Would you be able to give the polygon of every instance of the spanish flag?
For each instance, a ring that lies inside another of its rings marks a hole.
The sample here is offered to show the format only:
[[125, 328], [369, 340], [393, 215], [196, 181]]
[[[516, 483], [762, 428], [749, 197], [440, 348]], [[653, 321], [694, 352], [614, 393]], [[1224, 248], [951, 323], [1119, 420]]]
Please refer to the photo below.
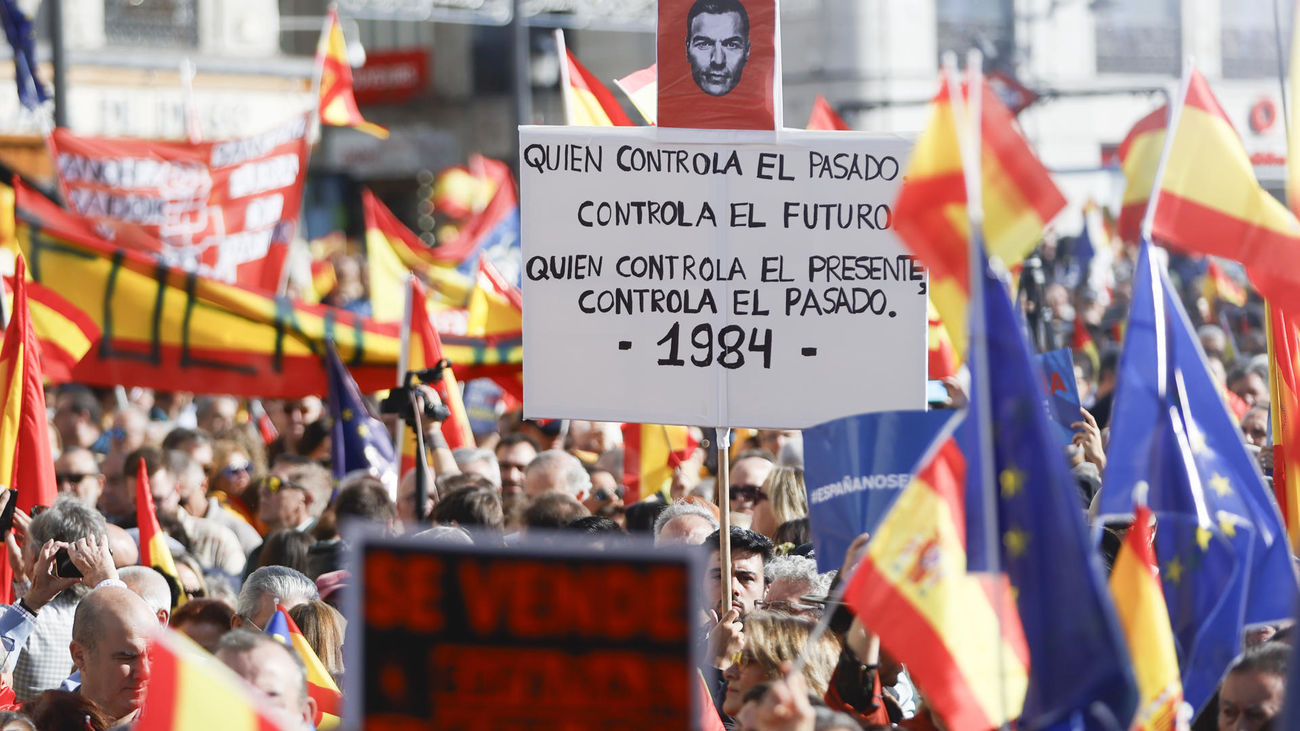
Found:
[[882, 648], [907, 665], [909, 675], [925, 695], [930, 706], [950, 731], [983, 731], [1004, 725], [1021, 714], [1028, 683], [1028, 653], [1016, 605], [1005, 579], [967, 573], [964, 499], [966, 462], [954, 438], [943, 435], [942, 442], [898, 498], [872, 536], [843, 596], [862, 622], [880, 635]]
[[1257, 183], [1250, 158], [1203, 76], [1192, 70], [1183, 104], [1177, 113], [1177, 123], [1156, 202], [1153, 236], [1190, 252], [1233, 259], [1244, 264], [1258, 291], [1275, 304], [1294, 312], [1300, 310], [1300, 225], [1290, 211]]
[[1217, 312], [1217, 302], [1222, 301], [1242, 308], [1247, 302], [1247, 293], [1244, 287], [1232, 279], [1223, 269], [1214, 258], [1210, 256], [1207, 260], [1207, 267], [1202, 284], [1202, 291], [1203, 295], [1212, 308]]
[[522, 296], [519, 290], [510, 283], [485, 256], [480, 256], [476, 284], [469, 297], [467, 334], [472, 336], [522, 332]]
[[1122, 201], [1118, 229], [1119, 235], [1124, 242], [1136, 243], [1140, 238], [1141, 224], [1145, 214], [1165, 140], [1169, 110], [1168, 105], [1163, 105], [1138, 121], [1122, 141], [1118, 151], [1126, 183]]
[[844, 131], [852, 129], [830, 105], [823, 95], [819, 94], [815, 99], [807, 126], [807, 130], [833, 130]]
[[927, 357], [928, 365], [928, 379], [933, 380], [957, 376], [960, 368], [960, 362], [956, 354], [951, 338], [931, 300], [927, 297], [928, 329], [928, 353]]
[[147, 694], [133, 728], [138, 731], [290, 731], [290, 727], [281, 725], [264, 695], [247, 683], [220, 661], [181, 633], [164, 628], [149, 645], [148, 653], [150, 672]]
[[386, 128], [366, 121], [359, 110], [353, 92], [353, 79], [345, 42], [337, 11], [332, 6], [327, 12], [326, 26], [319, 41], [316, 56], [316, 65], [319, 76], [319, 113], [321, 124], [352, 127], [384, 140], [389, 134]]
[[[931, 298], [960, 357], [964, 357], [967, 340], [967, 312], [970, 289], [968, 244], [970, 237], [964, 181], [951, 90], [945, 80], [935, 100], [929, 124], [917, 140], [895, 207], [895, 227], [900, 237], [929, 269]], [[1065, 200], [1040, 162], [1016, 130], [1013, 117], [986, 83], [980, 89], [981, 182], [984, 207], [983, 239], [990, 255], [1000, 257], [1007, 267], [1018, 263], [1036, 246], [1047, 223], [1065, 206]]]
[[342, 695], [337, 685], [294, 621], [288, 614], [283, 607], [277, 604], [276, 611], [267, 625], [266, 632], [290, 647], [300, 656], [307, 669], [308, 695], [316, 701], [317, 710], [314, 721], [318, 729], [324, 730], [338, 728], [342, 714]]
[[624, 460], [622, 482], [626, 491], [625, 502], [629, 504], [662, 492], [666, 498], [675, 471], [685, 460], [690, 458], [698, 446], [698, 441], [693, 438], [688, 427], [651, 424], [627, 423], [622, 426], [624, 441]]
[[1098, 349], [1081, 315], [1076, 311], [1073, 327], [1071, 347], [1073, 351], [1085, 353], [1093, 367], [1093, 372], [1099, 376], [1100, 361]]
[[1293, 553], [1300, 553], [1300, 321], [1269, 302], [1267, 309], [1268, 349], [1270, 365], [1270, 411], [1273, 445], [1273, 487], [1276, 500], [1287, 529]]
[[[1285, 524], [1293, 553], [1300, 553], [1300, 319], [1286, 312], [1273, 301], [1268, 301], [1265, 308], [1270, 372], [1270, 412], [1274, 458], [1273, 479], [1274, 494]], [[1292, 213], [1300, 212], [1300, 156], [1292, 146], [1287, 158], [1286, 194]], [[1293, 27], [1292, 52], [1289, 81], [1292, 100], [1300, 90], [1300, 29], [1300, 22]], [[1300, 120], [1292, 114], [1288, 140], [1294, 145], [1300, 134]]]
[[408, 274], [414, 272], [424, 277], [432, 284], [435, 303], [458, 307], [466, 307], [474, 282], [456, 269], [455, 264], [440, 258], [398, 219], [370, 190], [366, 189], [362, 193], [372, 315], [376, 321], [400, 322], [403, 317], [405, 285]]
[[466, 166], [457, 165], [441, 170], [435, 178], [431, 195], [431, 201], [435, 212], [459, 220], [467, 218], [485, 207], [495, 193], [500, 182], [487, 177], [470, 171]]
[[49, 435], [40, 359], [41, 351], [29, 308], [25, 260], [20, 254], [15, 261], [13, 311], [0, 348], [0, 473], [0, 489], [17, 489], [17, 507], [30, 514], [35, 505], [52, 505], [57, 493]]
[[[136, 509], [139, 534], [139, 565], [157, 569], [174, 582], [177, 587], [183, 587], [164, 534], [159, 524], [155, 510], [150, 484], [150, 477], [146, 460], [142, 457], [137, 460], [136, 491]], [[183, 590], [178, 593], [177, 606], [184, 604], [187, 598]]]
[[632, 102], [647, 124], [655, 126], [657, 118], [657, 63], [616, 80], [615, 83]]
[[1115, 561], [1109, 582], [1109, 586], [1130, 653], [1140, 698], [1136, 716], [1128, 727], [1133, 731], [1174, 731], [1178, 725], [1178, 710], [1183, 701], [1180, 671], [1172, 631], [1152, 545], [1152, 513], [1145, 505], [1137, 506], [1135, 518]]
[[[413, 277], [409, 281], [409, 295], [411, 306], [409, 329], [409, 359], [408, 370], [419, 370], [431, 367], [444, 358], [441, 338], [429, 317], [425, 304], [427, 296], [423, 285]], [[442, 425], [442, 433], [450, 448], [475, 447], [475, 442], [461, 394], [460, 388], [452, 368], [445, 368], [439, 381], [431, 384], [452, 415]]]
[[604, 84], [579, 62], [566, 45], [562, 29], [555, 29], [555, 37], [561, 60], [561, 84], [567, 125], [588, 126], [634, 126], [612, 94]]

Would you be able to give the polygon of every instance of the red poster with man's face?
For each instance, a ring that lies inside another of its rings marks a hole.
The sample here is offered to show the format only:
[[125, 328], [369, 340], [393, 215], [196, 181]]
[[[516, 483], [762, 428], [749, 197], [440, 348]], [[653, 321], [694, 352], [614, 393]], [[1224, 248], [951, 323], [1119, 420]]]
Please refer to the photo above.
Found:
[[658, 126], [718, 129], [774, 129], [776, 104], [775, 75], [776, 0], [659, 0], [657, 50], [658, 76]]

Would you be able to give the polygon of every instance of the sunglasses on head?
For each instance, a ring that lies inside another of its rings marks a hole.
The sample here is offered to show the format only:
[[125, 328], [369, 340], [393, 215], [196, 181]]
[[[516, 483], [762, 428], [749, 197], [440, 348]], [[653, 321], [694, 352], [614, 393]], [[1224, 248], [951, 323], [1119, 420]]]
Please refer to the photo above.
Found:
[[739, 485], [730, 488], [730, 496], [732, 500], [743, 500], [756, 503], [767, 499], [767, 496], [762, 492], [761, 487], [754, 485]]
[[237, 474], [246, 474], [250, 472], [251, 466], [247, 463], [242, 464], [229, 465], [220, 469], [220, 474], [226, 478], [230, 478]]
[[269, 476], [263, 482], [263, 486], [269, 493], [274, 494], [284, 488], [295, 488], [301, 490], [307, 490], [303, 486], [277, 476]]

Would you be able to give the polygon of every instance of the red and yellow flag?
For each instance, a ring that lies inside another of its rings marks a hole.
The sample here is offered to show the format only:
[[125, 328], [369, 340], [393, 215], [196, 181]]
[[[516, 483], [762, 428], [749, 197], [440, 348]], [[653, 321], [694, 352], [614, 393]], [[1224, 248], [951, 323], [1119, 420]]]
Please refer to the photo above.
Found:
[[1255, 287], [1274, 304], [1294, 312], [1300, 312], [1300, 225], [1288, 209], [1258, 184], [1250, 158], [1202, 74], [1192, 70], [1160, 186], [1153, 227], [1153, 236], [1187, 251], [1233, 259], [1244, 264]]
[[955, 440], [949, 437], [900, 495], [871, 538], [845, 592], [845, 601], [865, 623], [880, 635], [882, 649], [907, 666], [909, 674], [948, 730], [955, 731], [984, 731], [1014, 720], [1021, 713], [1028, 682], [1028, 652], [1014, 601], [1004, 577], [996, 588], [987, 575], [967, 574], [963, 499], [966, 462]]
[[522, 328], [522, 296], [519, 290], [502, 275], [486, 256], [480, 256], [476, 284], [469, 297], [467, 335], [496, 335], [504, 333], [520, 333]]
[[147, 694], [133, 728], [137, 731], [205, 731], [219, 729], [226, 731], [291, 731], [291, 726], [283, 725], [265, 697], [221, 662], [187, 637], [170, 629], [164, 629], [150, 644], [148, 652], [150, 672]]
[[[409, 351], [410, 357], [409, 370], [418, 370], [431, 367], [445, 357], [440, 336], [434, 327], [424, 304], [427, 296], [423, 287], [418, 280], [412, 278], [409, 283], [412, 306], [411, 313]], [[452, 415], [442, 425], [442, 433], [451, 449], [476, 446], [457, 380], [451, 367], [443, 370], [441, 380], [431, 384]]]
[[1094, 340], [1091, 335], [1086, 324], [1080, 314], [1076, 312], [1073, 328], [1071, 346], [1072, 350], [1084, 353], [1089, 359], [1092, 364], [1094, 374], [1098, 374], [1100, 363], [1099, 352]]
[[812, 130], [836, 130], [843, 131], [852, 129], [830, 105], [823, 95], [819, 94], [814, 101], [807, 129]]
[[658, 492], [663, 492], [666, 498], [676, 468], [691, 457], [699, 442], [692, 437], [689, 427], [652, 424], [627, 423], [622, 426], [624, 441], [624, 457], [622, 482], [626, 492], [623, 500], [628, 504], [647, 498]]
[[1133, 731], [1174, 731], [1178, 724], [1177, 712], [1183, 700], [1180, 673], [1173, 635], [1152, 546], [1151, 511], [1145, 506], [1138, 506], [1134, 521], [1117, 556], [1108, 582], [1118, 617], [1127, 641], [1139, 693], [1139, 703], [1136, 715], [1129, 727]]
[[433, 301], [438, 304], [465, 308], [474, 283], [471, 279], [458, 271], [453, 263], [440, 258], [412, 232], [369, 190], [364, 189], [362, 195], [373, 319], [382, 322], [400, 322], [404, 311], [405, 282], [409, 273], [414, 272], [424, 277], [433, 286]]
[[[1266, 303], [1266, 322], [1270, 371], [1270, 414], [1274, 457], [1273, 484], [1275, 496], [1286, 526], [1293, 553], [1300, 553], [1300, 319], [1289, 314], [1271, 300]], [[1300, 158], [1291, 146], [1287, 159], [1286, 196], [1292, 213], [1300, 212]], [[1292, 56], [1290, 66], [1290, 89], [1293, 100], [1300, 91], [1300, 46], [1295, 45], [1300, 38], [1300, 23], [1293, 27]], [[1290, 119], [1289, 144], [1294, 144], [1300, 131], [1300, 120], [1293, 114]]]
[[347, 49], [337, 12], [332, 6], [327, 12], [327, 25], [318, 44], [316, 56], [316, 65], [320, 76], [319, 95], [319, 112], [321, 124], [352, 127], [384, 140], [390, 135], [386, 128], [366, 121], [359, 110], [353, 92], [353, 78], [347, 55]]
[[45, 287], [35, 286], [28, 289], [27, 299], [33, 326], [37, 333], [40, 344], [42, 373], [47, 380], [58, 383], [73, 380], [72, 371], [86, 354], [98, 341], [101, 335], [100, 329], [86, 314], [70, 304], [67, 300]]
[[927, 297], [928, 329], [928, 379], [935, 380], [957, 376], [960, 368], [960, 363], [951, 339], [932, 301]]
[[301, 658], [307, 670], [308, 695], [315, 700], [317, 708], [315, 722], [317, 728], [323, 731], [338, 728], [342, 714], [342, 695], [335, 681], [290, 615], [284, 610], [283, 606], [277, 605], [276, 614], [268, 623], [266, 631], [294, 650]]
[[15, 261], [13, 311], [0, 348], [0, 489], [18, 489], [16, 506], [30, 514], [35, 505], [52, 505], [57, 493], [49, 435], [40, 359], [41, 351], [29, 308], [25, 260], [20, 254]]
[[[139, 565], [154, 568], [174, 580], [177, 587], [183, 587], [165, 536], [158, 522], [150, 486], [150, 477], [146, 460], [142, 457], [137, 460], [136, 491], [136, 509], [139, 534]], [[177, 606], [186, 603], [187, 596], [183, 590], [178, 593]]]
[[[967, 311], [970, 287], [968, 267], [969, 220], [966, 209], [966, 195], [951, 92], [945, 80], [935, 100], [929, 124], [917, 140], [895, 208], [895, 228], [902, 239], [929, 270], [931, 296], [960, 358], [964, 356], [967, 339]], [[1045, 169], [1015, 128], [1013, 117], [986, 83], [982, 86], [980, 103], [981, 175], [984, 208], [983, 239], [990, 255], [1000, 257], [1008, 267], [1020, 262], [1037, 244], [1046, 225], [1066, 203]]]
[[561, 84], [564, 95], [564, 105], [567, 125], [590, 126], [634, 126], [608, 88], [577, 60], [564, 41], [563, 30], [556, 29], [555, 34], [561, 57]]
[[657, 63], [616, 80], [615, 84], [619, 86], [648, 124], [655, 125], [657, 120]]
[[1221, 301], [1241, 307], [1247, 303], [1247, 293], [1244, 287], [1231, 278], [1223, 269], [1214, 258], [1209, 258], [1207, 262], [1207, 269], [1202, 284], [1203, 295], [1212, 308], [1217, 311], [1217, 303]]
[[1118, 233], [1123, 241], [1133, 243], [1139, 241], [1141, 225], [1153, 187], [1156, 172], [1165, 140], [1169, 107], [1165, 104], [1139, 120], [1125, 137], [1120, 146], [1118, 152], [1126, 182], [1118, 225]]

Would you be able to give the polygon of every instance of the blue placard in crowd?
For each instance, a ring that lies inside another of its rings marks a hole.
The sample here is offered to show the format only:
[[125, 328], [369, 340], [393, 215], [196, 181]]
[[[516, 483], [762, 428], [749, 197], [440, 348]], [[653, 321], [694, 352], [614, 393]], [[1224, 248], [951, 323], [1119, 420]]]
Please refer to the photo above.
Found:
[[477, 435], [490, 434], [496, 430], [498, 414], [497, 406], [504, 391], [495, 383], [488, 379], [474, 379], [465, 384], [463, 395], [463, 401], [472, 432]]
[[1080, 410], [1081, 402], [1075, 378], [1072, 352], [1068, 347], [1042, 353], [1038, 356], [1044, 379], [1044, 393], [1047, 394], [1048, 412], [1053, 422], [1058, 442], [1065, 446], [1071, 444], [1074, 432], [1070, 425], [1083, 420]]
[[831, 421], [804, 430], [805, 479], [808, 492], [809, 515], [819, 571], [837, 570], [849, 545], [856, 536], [874, 529], [909, 481], [912, 469], [945, 423], [957, 413], [949, 410], [870, 413]]

